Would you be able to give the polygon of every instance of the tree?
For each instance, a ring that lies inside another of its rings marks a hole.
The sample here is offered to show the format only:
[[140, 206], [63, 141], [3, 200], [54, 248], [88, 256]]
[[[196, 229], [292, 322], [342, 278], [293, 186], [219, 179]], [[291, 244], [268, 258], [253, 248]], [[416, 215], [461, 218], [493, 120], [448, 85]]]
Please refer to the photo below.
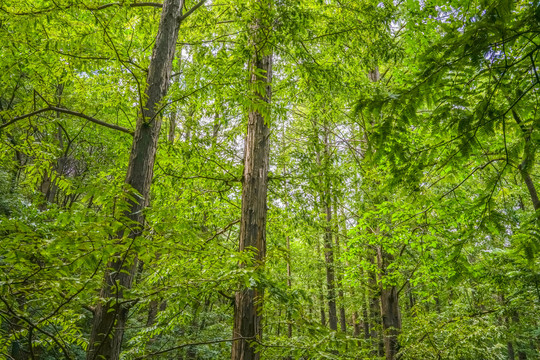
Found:
[[[244, 168], [242, 180], [242, 199], [239, 250], [243, 252], [254, 252], [252, 260], [259, 269], [263, 267], [266, 254], [266, 239], [267, 195], [270, 141], [270, 110], [272, 74], [272, 50], [267, 39], [271, 30], [271, 1], [254, 1], [254, 23], [250, 26], [251, 34], [252, 58], [250, 62], [250, 81], [252, 101], [248, 116], [248, 123], [244, 154]], [[260, 359], [256, 348], [255, 343], [262, 338], [262, 304], [264, 296], [264, 288], [259, 284], [250, 284], [250, 287], [236, 291], [233, 333], [232, 360]]]
[[124, 289], [130, 289], [137, 270], [137, 258], [130, 248], [141, 234], [144, 226], [144, 208], [148, 205], [154, 165], [161, 124], [161, 104], [168, 91], [179, 28], [182, 18], [183, 1], [179, 0], [164, 1], [160, 23], [148, 71], [147, 84], [144, 98], [140, 101], [145, 105], [139, 110], [125, 183], [130, 187], [131, 197], [125, 216], [132, 222], [130, 227], [119, 233], [119, 238], [131, 243], [125, 253], [118, 253], [116, 258], [107, 265], [104, 283], [100, 296], [106, 301], [98, 303], [94, 311], [94, 317], [87, 358], [89, 360], [104, 358], [111, 359], [118, 359], [120, 355], [124, 329], [126, 325], [129, 309], [129, 301], [124, 300]]

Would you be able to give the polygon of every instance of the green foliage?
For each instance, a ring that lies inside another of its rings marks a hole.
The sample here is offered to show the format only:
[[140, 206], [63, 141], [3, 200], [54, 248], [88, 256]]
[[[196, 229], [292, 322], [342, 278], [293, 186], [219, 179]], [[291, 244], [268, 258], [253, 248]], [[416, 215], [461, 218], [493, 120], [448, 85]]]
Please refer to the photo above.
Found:
[[[538, 103], [539, 4], [529, 1], [276, 1], [268, 8], [257, 2], [206, 2], [182, 22], [170, 88], [161, 112], [162, 125], [149, 207], [145, 209], [146, 224], [140, 236], [127, 240], [126, 226], [136, 226], [124, 214], [136, 196], [124, 183], [132, 139], [129, 134], [101, 126], [87, 117], [133, 131], [140, 110], [161, 9], [135, 2], [23, 0], [0, 4], [0, 331], [0, 358], [84, 359], [94, 310], [108, 262], [135, 252], [141, 264], [131, 289], [122, 289], [131, 309], [122, 349], [122, 359], [156, 358], [223, 359], [230, 357], [235, 292], [241, 288], [263, 288], [263, 338], [254, 342], [263, 359], [383, 359], [379, 343], [390, 331], [383, 328], [380, 300], [383, 289], [398, 292], [401, 326], [399, 337], [401, 359], [507, 359], [510, 347], [532, 359], [538, 355], [539, 266], [540, 250], [539, 215], [529, 183], [538, 190], [540, 133]], [[264, 264], [253, 262], [252, 252], [238, 252], [244, 137], [248, 111], [254, 109], [265, 115], [272, 130], [268, 201], [267, 252]], [[272, 29], [260, 51], [274, 56], [271, 104], [262, 103], [253, 93], [264, 93], [262, 83], [250, 84], [248, 70], [253, 57], [252, 32], [255, 14]], [[335, 271], [335, 300], [346, 316], [346, 332], [328, 329], [329, 267]], [[84, 116], [45, 110], [52, 105]], [[186, 1], [184, 13], [198, 2]]]

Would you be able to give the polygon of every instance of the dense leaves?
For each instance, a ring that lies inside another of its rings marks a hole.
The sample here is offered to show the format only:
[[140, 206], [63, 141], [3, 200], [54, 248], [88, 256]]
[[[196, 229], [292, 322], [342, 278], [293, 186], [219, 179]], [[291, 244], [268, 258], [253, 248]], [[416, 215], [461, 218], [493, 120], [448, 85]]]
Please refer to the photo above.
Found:
[[[235, 292], [243, 288], [264, 288], [262, 337], [249, 340], [263, 359], [534, 359], [540, 353], [539, 187], [540, 118], [538, 114], [540, 7], [535, 1], [304, 1], [274, 0], [269, 8], [237, 1], [185, 1], [169, 90], [157, 113], [163, 119], [143, 233], [131, 239], [125, 231], [136, 225], [125, 214], [139, 195], [124, 183], [138, 114], [144, 105], [147, 73], [161, 14], [161, 3], [137, 2], [15, 0], [0, 3], [0, 356], [9, 359], [84, 359], [107, 265], [124, 254], [136, 253], [139, 263], [132, 287], [123, 289], [122, 305], [130, 309], [122, 345], [122, 359], [221, 359], [230, 358]], [[254, 262], [251, 251], [238, 252], [245, 134], [248, 112], [256, 110], [269, 119], [271, 149], [268, 193], [267, 250], [264, 269]], [[249, 82], [250, 63], [254, 55], [252, 18], [262, 15], [266, 28], [264, 47], [273, 53], [272, 101], [270, 107], [255, 98], [261, 84]], [[330, 330], [335, 316], [338, 330]]]

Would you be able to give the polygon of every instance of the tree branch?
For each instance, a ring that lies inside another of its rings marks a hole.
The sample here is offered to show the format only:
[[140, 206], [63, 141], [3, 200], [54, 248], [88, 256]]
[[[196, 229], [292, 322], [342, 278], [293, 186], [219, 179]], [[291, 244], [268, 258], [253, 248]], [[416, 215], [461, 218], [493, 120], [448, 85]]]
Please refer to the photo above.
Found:
[[[0, 10], [9, 15], [23, 16], [30, 15], [37, 15], [47, 13], [56, 10], [66, 10], [72, 7], [72, 4], [64, 7], [53, 7], [45, 8], [40, 10], [24, 12], [11, 12], [0, 6]], [[142, 2], [129, 4], [126, 6], [133, 7], [149, 7], [162, 8], [162, 4], [153, 2]], [[116, 6], [120, 6], [125, 5], [120, 2], [116, 2], [102, 5], [94, 8], [86, 6], [85, 9], [92, 11], [96, 11], [105, 9], [109, 7]]]
[[218, 236], [224, 233], [230, 228], [234, 225], [240, 222], [240, 219], [239, 219], [230, 223], [226, 226], [223, 229], [204, 241], [205, 245], [206, 244], [217, 237]]
[[195, 11], [207, 1], [205, 0], [201, 0], [200, 2], [193, 6], [193, 7], [180, 17], [179, 22], [181, 23]]
[[7, 310], [15, 317], [27, 323], [31, 328], [36, 330], [52, 339], [60, 348], [64, 354], [65, 358], [71, 360], [72, 358], [66, 348], [60, 342], [55, 336], [44, 330], [39, 327], [35, 324], [29, 319], [21, 315], [16, 313], [9, 304], [4, 298], [0, 297], [0, 301], [4, 304]]
[[45, 112], [50, 111], [54, 111], [82, 118], [89, 121], [105, 127], [123, 132], [129, 134], [133, 136], [133, 131], [117, 125], [107, 123], [84, 114], [74, 111], [59, 107], [54, 106], [50, 106], [45, 108], [37, 110], [33, 112], [16, 117], [0, 126], [0, 130], [14, 123], [29, 117]]
[[183, 348], [185, 347], [201, 345], [206, 345], [227, 342], [232, 342], [244, 339], [245, 339], [249, 340], [254, 338], [251, 337], [238, 337], [238, 338], [218, 340], [198, 342], [194, 343], [188, 343], [177, 346], [167, 349], [148, 354], [140, 357], [136, 358], [136, 360], [139, 360], [158, 355]]
[[[140, 3], [134, 3], [127, 5], [130, 7], [151, 7], [162, 8], [163, 5], [161, 3], [147, 2], [142, 2]], [[90, 10], [100, 10], [113, 6], [120, 6], [123, 4], [119, 2], [114, 3], [106, 4], [100, 6], [96, 8], [90, 8]]]

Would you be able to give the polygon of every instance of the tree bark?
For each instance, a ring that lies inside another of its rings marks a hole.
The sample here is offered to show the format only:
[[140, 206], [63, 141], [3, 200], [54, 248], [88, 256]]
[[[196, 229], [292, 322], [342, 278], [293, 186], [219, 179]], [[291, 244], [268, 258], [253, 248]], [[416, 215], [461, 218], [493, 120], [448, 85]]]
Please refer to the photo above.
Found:
[[335, 262], [336, 264], [336, 273], [338, 288], [339, 309], [340, 321], [340, 330], [344, 333], [346, 333], [346, 321], [345, 300], [343, 286], [343, 278], [342, 269], [340, 261], [341, 247], [339, 238], [340, 236], [340, 232], [337, 207], [337, 200], [338, 199], [334, 198], [334, 209], [335, 233], [335, 237], [336, 255], [339, 260]]
[[[265, 40], [268, 35], [264, 33], [270, 30], [264, 11], [270, 7], [270, 0], [259, 0], [256, 5], [262, 10], [251, 26], [252, 34], [251, 43], [253, 51], [250, 67], [250, 83], [252, 87], [253, 100], [257, 105], [252, 107], [249, 112], [245, 147], [240, 230], [239, 251], [254, 251], [253, 256], [256, 266], [263, 267], [266, 250], [267, 189], [268, 183], [269, 151], [269, 104], [271, 100], [272, 65], [272, 55]], [[255, 341], [260, 340], [262, 336], [262, 304], [264, 289], [259, 287], [241, 289], [236, 292], [233, 333], [233, 338], [238, 339], [232, 343], [231, 360], [256, 360], [261, 356], [256, 350]], [[259, 111], [262, 107], [267, 111]]]
[[[318, 294], [319, 300], [321, 325], [324, 327], [326, 324], [325, 296], [324, 292], [325, 292], [323, 280], [322, 279], [319, 275], [318, 270], [317, 273], [317, 284], [319, 292]], [[320, 242], [318, 238], [316, 244], [317, 255], [317, 259], [321, 259], [321, 255]]]
[[[292, 288], [292, 278], [290, 255], [290, 241], [289, 236], [286, 236], [286, 243], [288, 255], [286, 268], [287, 270], [287, 286], [290, 291]], [[292, 328], [291, 313], [289, 308], [287, 308], [287, 334], [288, 338], [292, 338]]]
[[335, 277], [334, 251], [333, 247], [332, 228], [332, 212], [331, 189], [331, 183], [329, 170], [330, 162], [330, 154], [327, 124], [324, 124], [323, 145], [323, 157], [321, 160], [321, 155], [318, 150], [316, 154], [319, 170], [319, 176], [322, 180], [320, 185], [322, 189], [320, 194], [321, 206], [325, 214], [324, 235], [324, 242], [323, 240], [325, 262], [326, 278], [326, 297], [328, 309], [328, 317], [330, 330], [337, 331], [337, 313], [336, 300]]
[[326, 218], [327, 226], [325, 230], [324, 243], [324, 248], [326, 268], [327, 292], [327, 297], [329, 316], [329, 326], [331, 330], [337, 330], [337, 313], [335, 297], [335, 276], [334, 261], [332, 241], [331, 222], [332, 221], [331, 206], [327, 203], [326, 210]]
[[169, 121], [169, 126], [168, 141], [170, 144], [174, 144], [176, 128], [176, 123], [177, 111], [175, 110], [170, 114]]
[[[392, 360], [396, 359], [400, 348], [398, 338], [401, 328], [401, 318], [399, 309], [398, 292], [396, 285], [384, 285], [382, 281], [380, 281], [381, 301], [381, 315], [384, 333], [384, 345], [386, 357], [386, 360]], [[379, 246], [377, 249], [377, 258], [381, 279], [386, 270], [388, 265], [393, 260], [393, 256], [387, 253]]]
[[509, 341], [507, 342], [508, 360], [515, 360], [515, 355], [513, 345], [511, 341]]
[[[124, 232], [129, 231], [127, 239], [132, 244], [141, 233], [144, 222], [143, 210], [148, 204], [158, 140], [161, 124], [160, 105], [169, 88], [170, 79], [184, 0], [165, 0], [151, 60], [149, 67], [145, 95], [146, 102], [138, 115], [125, 182], [136, 192], [129, 201], [129, 210], [124, 214], [132, 223], [131, 230], [126, 229], [118, 235], [120, 239], [124, 238]], [[100, 293], [101, 301], [96, 305], [87, 354], [87, 360], [103, 359], [117, 360], [120, 354], [122, 340], [130, 306], [130, 302], [123, 299], [123, 289], [131, 288], [137, 265], [137, 255], [129, 249], [122, 254], [118, 254], [107, 266], [104, 283]]]
[[[368, 275], [368, 282], [369, 286], [367, 289], [367, 295], [369, 303], [369, 315], [368, 313], [365, 331], [369, 331], [369, 336], [371, 340], [373, 349], [373, 355], [382, 356], [384, 355], [384, 343], [381, 328], [382, 330], [381, 301], [380, 287], [377, 284], [377, 280], [375, 272], [369, 270]], [[368, 256], [370, 263], [374, 265], [376, 255], [370, 250]]]

